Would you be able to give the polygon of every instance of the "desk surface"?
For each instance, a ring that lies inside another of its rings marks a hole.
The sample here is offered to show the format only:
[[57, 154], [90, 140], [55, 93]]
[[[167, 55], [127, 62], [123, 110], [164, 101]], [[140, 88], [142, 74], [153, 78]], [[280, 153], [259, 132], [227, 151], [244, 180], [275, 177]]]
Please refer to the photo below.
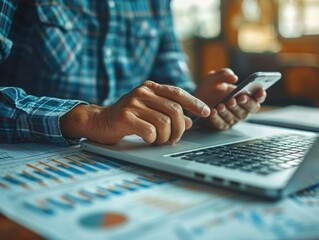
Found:
[[[219, 222], [226, 226], [213, 225], [217, 228], [222, 227], [224, 231], [219, 234], [234, 234], [229, 229], [245, 229], [249, 235], [255, 234], [253, 238], [263, 238], [267, 233], [280, 239], [286, 239], [296, 235], [298, 239], [306, 238], [317, 239], [319, 235], [319, 226], [317, 218], [319, 214], [319, 187], [314, 190], [318, 195], [314, 194], [313, 199], [305, 198], [301, 195], [295, 198], [288, 199], [275, 205], [263, 204], [258, 201], [249, 201], [244, 208], [240, 197], [236, 198], [231, 194], [229, 198], [227, 193], [220, 189], [215, 189], [195, 182], [187, 182], [179, 179], [176, 184], [169, 179], [159, 177], [150, 172], [140, 170], [136, 171], [129, 169], [133, 171], [124, 172], [119, 179], [130, 182], [134, 184], [141, 176], [145, 179], [149, 178], [153, 186], [144, 191], [142, 186], [137, 188], [138, 193], [129, 198], [122, 198], [115, 193], [108, 201], [117, 204], [118, 199], [123, 199], [118, 211], [127, 210], [130, 215], [132, 201], [136, 203], [137, 219], [141, 219], [138, 214], [144, 214], [146, 209], [151, 212], [150, 216], [157, 216], [151, 213], [164, 214], [159, 216], [166, 217], [176, 211], [185, 211], [185, 215], [178, 216], [187, 218], [190, 209], [196, 218], [196, 225], [192, 219], [188, 221], [179, 221], [177, 217], [166, 218], [162, 225], [153, 229], [156, 234], [163, 237], [162, 226], [170, 227], [177, 223], [181, 223], [178, 229], [185, 229], [185, 233], [194, 234], [198, 233], [188, 231], [200, 228], [208, 233], [202, 239], [211, 239], [212, 223]], [[0, 214], [0, 239], [44, 239]], [[76, 236], [85, 239], [92, 237], [92, 231], [85, 231], [85, 227], [93, 227], [86, 224], [85, 220], [90, 219], [91, 215], [83, 215], [82, 221], [83, 225], [75, 225], [70, 216], [69, 223], [77, 228]], [[88, 155], [83, 156], [79, 149], [72, 148], [59, 153], [53, 153], [57, 155], [57, 160], [64, 162], [64, 157], [75, 156], [88, 159]], [[52, 226], [52, 222], [48, 221], [41, 217], [31, 219], [28, 215], [20, 214], [21, 221], [39, 223], [38, 228], [43, 231], [43, 226]], [[68, 233], [70, 225], [61, 222], [70, 215], [61, 211], [61, 218], [55, 218], [55, 229], [62, 229], [61, 234]], [[8, 195], [2, 207], [9, 206], [10, 214], [16, 217], [20, 206]], [[94, 215], [95, 219], [99, 218], [103, 213], [103, 217], [110, 213], [102, 201], [94, 201], [101, 211]], [[33, 155], [27, 159], [33, 164], [46, 159], [52, 159], [52, 153], [44, 153], [41, 157]], [[119, 223], [125, 219], [125, 214], [112, 216], [114, 220], [100, 226], [105, 227]], [[148, 228], [153, 222], [153, 226], [158, 226], [158, 218], [147, 219]], [[273, 226], [282, 226], [286, 235], [277, 236], [278, 232]], [[113, 171], [122, 173], [121, 168], [108, 167]], [[132, 232], [120, 230], [120, 235], [130, 234]], [[117, 186], [117, 182], [110, 182], [109, 187]], [[101, 181], [94, 183], [95, 187], [100, 186]], [[304, 226], [305, 231], [300, 230], [299, 226]], [[43, 200], [45, 195], [41, 196], [38, 200]], [[99, 229], [100, 224], [92, 226]], [[26, 200], [26, 196], [22, 195], [21, 199]], [[188, 196], [193, 195], [194, 190], [196, 198]], [[215, 213], [207, 217], [206, 213]], [[108, 174], [103, 180], [108, 180]], [[62, 197], [56, 194], [52, 197]], [[143, 233], [146, 240], [148, 235]], [[11, 150], [17, 152], [16, 147]], [[82, 210], [79, 206], [76, 210]], [[265, 219], [261, 223], [259, 219]], [[114, 178], [112, 173], [110, 179]]]
[[1, 214], [0, 215], [0, 234], [2, 239], [14, 239], [35, 240], [42, 239], [42, 238], [31, 231], [25, 228], [10, 220]]

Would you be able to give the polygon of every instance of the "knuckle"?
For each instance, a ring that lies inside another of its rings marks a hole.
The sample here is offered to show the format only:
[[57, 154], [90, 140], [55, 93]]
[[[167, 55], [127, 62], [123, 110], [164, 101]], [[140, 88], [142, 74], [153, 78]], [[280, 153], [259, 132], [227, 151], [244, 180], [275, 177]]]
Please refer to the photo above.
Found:
[[161, 126], [167, 128], [165, 127], [170, 127], [171, 125], [171, 119], [167, 116], [163, 116], [159, 119], [161, 120], [159, 121]]
[[156, 137], [156, 128], [153, 126], [149, 126], [145, 128], [146, 133], [145, 135], [149, 142], [154, 142]]
[[148, 95], [149, 93], [149, 89], [146, 87], [142, 85], [143, 86], [138, 87], [133, 90], [132, 95], [134, 97], [144, 97]]
[[185, 94], [184, 95], [184, 90], [180, 89], [182, 88], [176, 87], [172, 87], [171, 89], [173, 90], [171, 90], [173, 95], [175, 95], [179, 97], [183, 97]]
[[179, 104], [175, 103], [171, 103], [170, 106], [170, 108], [173, 114], [178, 115], [183, 113], [183, 109], [182, 108]]
[[138, 100], [137, 99], [133, 97], [133, 98], [128, 99], [127, 104], [128, 107], [134, 107], [138, 105]]
[[129, 109], [125, 108], [121, 111], [119, 118], [120, 116], [120, 118], [123, 122], [128, 123], [130, 121], [131, 117], [131, 111]]
[[144, 82], [141, 86], [147, 87], [149, 88], [153, 88], [158, 84], [152, 81], [148, 80]]

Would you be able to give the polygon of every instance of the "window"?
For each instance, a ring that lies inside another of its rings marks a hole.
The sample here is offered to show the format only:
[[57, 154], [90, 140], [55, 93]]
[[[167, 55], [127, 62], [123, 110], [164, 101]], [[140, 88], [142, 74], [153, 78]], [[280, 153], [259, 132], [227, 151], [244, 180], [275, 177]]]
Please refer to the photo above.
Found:
[[279, 31], [282, 36], [288, 38], [295, 38], [300, 37], [306, 35], [315, 35], [319, 34], [319, 23], [318, 19], [319, 13], [319, 0], [280, 0], [279, 5]]
[[214, 38], [219, 36], [221, 31], [221, 21], [220, 0], [173, 0], [172, 3], [172, 9], [174, 17], [175, 27], [178, 37], [182, 40], [191, 38], [195, 36], [205, 38]]
[[241, 50], [245, 52], [276, 52], [280, 50], [280, 46], [277, 40], [277, 31], [276, 27], [275, 22], [274, 6], [270, 0], [243, 0], [241, 3], [241, 10], [240, 17], [237, 18], [238, 32], [238, 45]]

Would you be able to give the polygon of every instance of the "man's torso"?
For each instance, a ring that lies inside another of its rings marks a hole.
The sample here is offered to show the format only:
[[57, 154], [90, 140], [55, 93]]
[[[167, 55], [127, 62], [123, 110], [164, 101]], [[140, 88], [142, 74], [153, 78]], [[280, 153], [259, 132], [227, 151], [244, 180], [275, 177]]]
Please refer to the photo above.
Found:
[[107, 98], [111, 102], [149, 78], [160, 43], [161, 29], [165, 28], [168, 11], [166, 7], [169, 1], [156, 1], [138, 0], [134, 1], [118, 0], [114, 1], [86, 0], [34, 0], [26, 1], [22, 0], [16, 12], [9, 37], [13, 40], [13, 47], [8, 58], [0, 67], [2, 85], [22, 87], [27, 93], [35, 95], [44, 95], [65, 98], [72, 98], [85, 100], [94, 103], [101, 103]]

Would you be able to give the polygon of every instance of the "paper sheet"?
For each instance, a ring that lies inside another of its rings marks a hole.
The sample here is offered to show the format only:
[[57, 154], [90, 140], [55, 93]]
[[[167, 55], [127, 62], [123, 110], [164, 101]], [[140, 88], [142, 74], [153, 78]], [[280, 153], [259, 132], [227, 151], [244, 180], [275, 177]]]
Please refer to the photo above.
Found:
[[182, 179], [171, 175], [145, 169], [109, 158], [101, 157], [83, 152], [78, 148], [60, 148], [58, 149], [46, 149], [47, 153], [35, 154], [23, 153], [29, 156], [9, 161], [0, 161], [0, 209], [5, 215], [45, 237], [52, 239], [181, 239], [213, 239], [293, 239], [319, 238], [319, 222], [317, 218], [319, 211], [319, 187], [314, 188], [278, 202], [269, 202], [247, 196], [236, 194], [230, 191]]

